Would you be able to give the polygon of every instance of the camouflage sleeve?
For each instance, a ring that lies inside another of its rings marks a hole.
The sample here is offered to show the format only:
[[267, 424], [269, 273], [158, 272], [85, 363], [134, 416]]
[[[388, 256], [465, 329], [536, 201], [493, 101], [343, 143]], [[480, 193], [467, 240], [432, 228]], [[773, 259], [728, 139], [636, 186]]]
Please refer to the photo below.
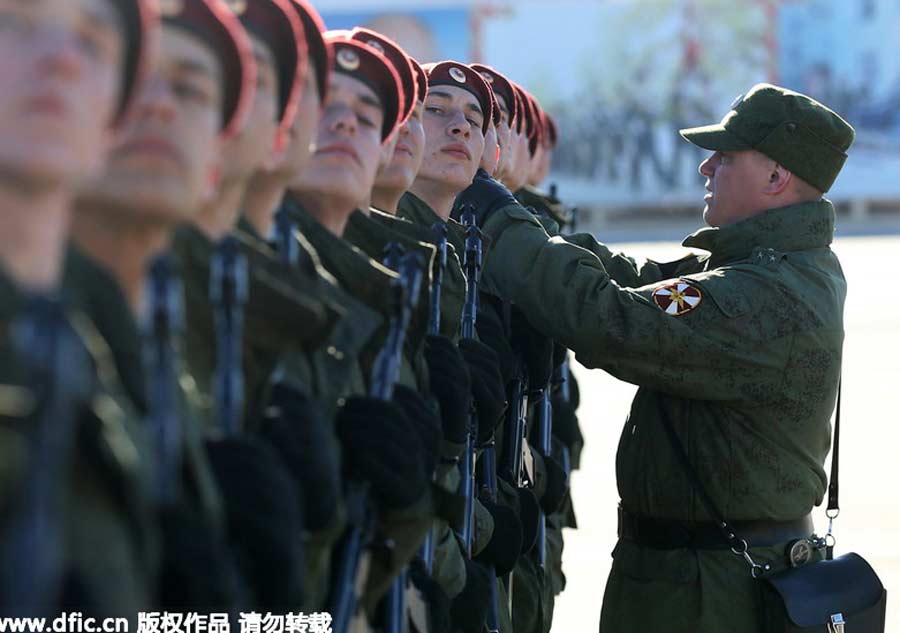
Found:
[[[600, 368], [625, 381], [680, 396], [720, 401], [746, 397], [755, 390], [765, 391], [782, 379], [790, 344], [790, 332], [779, 332], [777, 313], [769, 323], [753, 318], [771, 299], [773, 284], [761, 283], [751, 264], [662, 282], [638, 288], [625, 288], [615, 283], [598, 257], [557, 237], [552, 239], [526, 211], [511, 205], [488, 219], [484, 229], [496, 237], [494, 251], [485, 266], [485, 274], [508, 298], [522, 308], [536, 328], [573, 350], [581, 363], [590, 368]], [[788, 303], [775, 299], [772, 308], [784, 312]]]
[[694, 254], [690, 254], [676, 261], [664, 263], [660, 263], [650, 260], [641, 261], [619, 252], [614, 252], [586, 232], [564, 236], [565, 241], [580, 247], [593, 253], [601, 262], [612, 280], [622, 287], [637, 287], [683, 275], [699, 272], [702, 268], [703, 258]]

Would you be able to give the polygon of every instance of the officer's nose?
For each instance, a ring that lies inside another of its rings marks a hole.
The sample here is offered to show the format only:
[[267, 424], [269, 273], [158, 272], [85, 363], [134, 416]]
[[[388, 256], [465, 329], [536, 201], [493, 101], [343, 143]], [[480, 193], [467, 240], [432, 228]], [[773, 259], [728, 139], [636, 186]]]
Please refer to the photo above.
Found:
[[698, 170], [700, 174], [708, 178], [712, 178], [714, 175], [716, 166], [718, 162], [718, 151], [710, 156], [700, 164]]
[[173, 88], [170, 83], [160, 73], [156, 73], [147, 78], [140, 92], [136, 109], [140, 116], [145, 117], [153, 116], [168, 120], [173, 116], [175, 109], [175, 100]]

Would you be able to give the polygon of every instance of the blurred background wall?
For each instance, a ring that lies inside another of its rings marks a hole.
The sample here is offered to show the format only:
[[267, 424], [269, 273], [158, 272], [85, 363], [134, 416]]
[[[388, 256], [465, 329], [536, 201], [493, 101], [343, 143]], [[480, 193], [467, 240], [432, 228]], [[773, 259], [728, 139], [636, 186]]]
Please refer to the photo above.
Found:
[[565, 201], [581, 208], [585, 219], [597, 229], [647, 220], [696, 218], [701, 199], [703, 181], [695, 171], [703, 153], [679, 139], [678, 128], [718, 121], [736, 97], [758, 81], [772, 81], [817, 97], [847, 117], [860, 131], [846, 168], [830, 195], [849, 222], [895, 221], [900, 214], [900, 28], [900, 0], [542, 0], [316, 0], [330, 29], [366, 25], [394, 37], [422, 62], [449, 58], [491, 64], [531, 90], [560, 123], [561, 139], [551, 175]]

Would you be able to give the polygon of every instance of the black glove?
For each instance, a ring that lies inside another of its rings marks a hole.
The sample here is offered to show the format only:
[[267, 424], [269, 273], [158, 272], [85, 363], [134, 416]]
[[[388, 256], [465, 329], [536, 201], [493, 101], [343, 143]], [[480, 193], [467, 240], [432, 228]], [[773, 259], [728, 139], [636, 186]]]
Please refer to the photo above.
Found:
[[402, 385], [396, 385], [394, 392], [394, 402], [400, 407], [421, 441], [421, 448], [423, 452], [425, 472], [430, 476], [434, 471], [439, 460], [443, 435], [441, 425], [441, 419], [438, 405], [433, 399], [424, 397], [414, 390]]
[[503, 418], [507, 403], [503, 379], [500, 373], [498, 356], [490, 347], [473, 339], [464, 339], [459, 342], [459, 348], [469, 367], [472, 390], [478, 416], [478, 444], [483, 444], [488, 441]]
[[229, 542], [243, 576], [254, 596], [253, 607], [259, 610], [285, 610], [293, 607], [300, 598], [303, 568], [301, 536], [303, 522], [299, 504], [284, 501], [300, 497], [295, 484], [274, 449], [258, 439], [243, 437], [208, 441], [206, 445], [211, 465], [222, 493], [226, 514]]
[[370, 397], [353, 397], [348, 399], [336, 416], [336, 428], [343, 447], [344, 462], [349, 478], [371, 482], [374, 494], [380, 504], [389, 509], [398, 509], [411, 505], [425, 494], [430, 478], [426, 475], [424, 450], [419, 435], [400, 407], [394, 403]]
[[533, 548], [537, 539], [538, 524], [540, 517], [540, 506], [536, 497], [532, 489], [528, 488], [519, 488], [519, 518], [521, 522], [523, 531], [522, 550], [522, 554], [525, 554]]
[[451, 614], [455, 629], [465, 633], [482, 633], [488, 612], [490, 596], [489, 579], [486, 571], [480, 564], [466, 559], [466, 582], [462, 592], [454, 598], [451, 607]]
[[462, 210], [464, 206], [471, 205], [475, 214], [478, 226], [483, 226], [490, 214], [508, 205], [520, 205], [512, 193], [498, 181], [489, 176], [485, 170], [479, 169], [473, 179], [473, 183], [458, 195], [453, 207], [451, 217], [457, 221], [461, 221]]
[[550, 515], [557, 511], [567, 492], [568, 488], [568, 478], [564, 469], [560, 463], [552, 457], [534, 449], [541, 455], [545, 465], [546, 475], [546, 483], [544, 492], [540, 499], [541, 508], [545, 515]]
[[425, 342], [424, 353], [429, 373], [429, 379], [431, 391], [439, 403], [444, 437], [447, 441], [457, 444], [464, 444], [471, 399], [471, 383], [468, 366], [456, 345], [448, 338], [437, 335], [428, 335]]
[[428, 606], [429, 615], [430, 633], [451, 633], [450, 599], [439, 584], [431, 578], [422, 561], [417, 558], [410, 562], [409, 577], [413, 585], [422, 595]]
[[238, 573], [233, 560], [224, 545], [211, 537], [210, 525], [195, 511], [185, 506], [163, 510], [159, 516], [162, 541], [161, 569], [158, 578], [158, 589], [159, 607], [164, 610], [175, 611], [195, 610], [199, 608], [225, 612], [237, 605], [238, 587]]
[[511, 344], [511, 336], [504, 325], [503, 315], [503, 302], [496, 297], [480, 292], [479, 299], [479, 309], [476, 324], [476, 330], [480, 340], [492, 348], [498, 357], [500, 371], [504, 386], [508, 385], [513, 378], [519, 364], [519, 360]]
[[552, 375], [553, 341], [536, 330], [527, 320], [523, 312], [513, 307], [512, 328], [513, 347], [522, 352], [526, 368], [530, 389], [541, 389], [547, 386]]
[[552, 434], [561, 441], [563, 445], [570, 448], [583, 439], [578, 424], [578, 419], [574, 409], [571, 404], [562, 400], [557, 391], [553, 400], [553, 419]]
[[325, 528], [334, 516], [341, 493], [340, 473], [337, 452], [340, 448], [330, 423], [324, 419], [317, 402], [295, 387], [280, 381], [272, 389], [269, 404], [264, 410], [260, 424], [260, 436], [275, 448], [299, 489], [306, 529], [315, 532]]
[[491, 501], [483, 494], [480, 501], [490, 513], [494, 523], [494, 530], [488, 543], [475, 559], [486, 564], [494, 564], [497, 575], [503, 575], [512, 571], [518, 558], [522, 551], [523, 530], [522, 525], [514, 509]]

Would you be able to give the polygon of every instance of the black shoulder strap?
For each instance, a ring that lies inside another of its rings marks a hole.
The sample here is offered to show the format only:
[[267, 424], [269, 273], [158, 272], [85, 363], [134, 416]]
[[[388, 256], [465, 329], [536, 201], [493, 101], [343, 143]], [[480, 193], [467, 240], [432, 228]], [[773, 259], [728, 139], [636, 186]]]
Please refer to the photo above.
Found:
[[841, 412], [841, 382], [839, 382], [836, 408], [834, 429], [833, 436], [833, 445], [831, 471], [828, 492], [828, 511], [839, 511], [838, 492], [839, 492], [838, 475], [839, 453], [840, 422]]

